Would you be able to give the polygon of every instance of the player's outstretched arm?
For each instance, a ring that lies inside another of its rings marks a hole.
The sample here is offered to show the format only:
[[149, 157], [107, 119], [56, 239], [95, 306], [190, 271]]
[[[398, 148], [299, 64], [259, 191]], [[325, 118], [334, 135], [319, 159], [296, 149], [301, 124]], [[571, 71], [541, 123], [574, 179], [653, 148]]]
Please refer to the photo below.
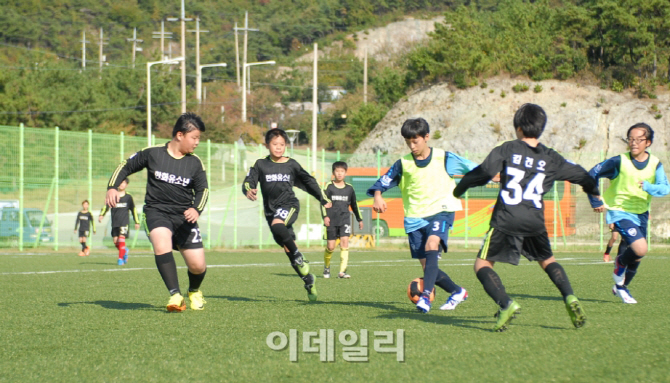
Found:
[[332, 208], [332, 203], [330, 199], [320, 187], [316, 179], [312, 176], [303, 168], [296, 162], [294, 162], [298, 168], [294, 174], [298, 175], [297, 176], [295, 181], [295, 186], [305, 191], [319, 201], [321, 205], [327, 208]]
[[[594, 166], [588, 173], [588, 174], [594, 181], [597, 186], [600, 179], [603, 178], [614, 179], [618, 176], [620, 167], [620, 156], [615, 156], [604, 161]], [[594, 195], [592, 195], [585, 189], [584, 189], [591, 205], [595, 212], [600, 213], [605, 212], [606, 208], [602, 199]], [[568, 165], [572, 163], [565, 161]], [[566, 180], [570, 181], [567, 176]], [[568, 172], [570, 169], [568, 166]]]
[[402, 175], [402, 163], [400, 159], [391, 166], [385, 175], [380, 178], [367, 190], [366, 194], [370, 197], [374, 197], [373, 210], [378, 213], [382, 213], [386, 211], [387, 205], [382, 197], [382, 193], [390, 189], [399, 185]]
[[651, 195], [655, 197], [661, 197], [670, 194], [670, 186], [662, 164], [663, 163], [659, 163], [656, 170], [655, 177], [656, 179], [654, 184], [650, 183], [647, 181], [641, 182], [641, 188], [646, 192]]
[[[109, 180], [108, 189], [118, 189], [119, 185], [130, 175], [135, 173], [145, 168], [148, 163], [148, 150], [151, 148], [146, 148], [134, 154], [119, 164]], [[109, 205], [110, 207], [114, 207], [118, 201], [114, 201], [114, 205]]]
[[242, 192], [249, 200], [253, 201], [257, 201], [257, 186], [259, 178], [258, 161], [256, 161], [249, 171], [243, 182], [242, 187]]
[[480, 165], [476, 167], [464, 175], [454, 190], [453, 195], [458, 198], [466, 192], [469, 188], [484, 185], [490, 181], [499, 173], [503, 170], [502, 167], [503, 161], [506, 157], [503, 152], [506, 146], [502, 145], [493, 149]]

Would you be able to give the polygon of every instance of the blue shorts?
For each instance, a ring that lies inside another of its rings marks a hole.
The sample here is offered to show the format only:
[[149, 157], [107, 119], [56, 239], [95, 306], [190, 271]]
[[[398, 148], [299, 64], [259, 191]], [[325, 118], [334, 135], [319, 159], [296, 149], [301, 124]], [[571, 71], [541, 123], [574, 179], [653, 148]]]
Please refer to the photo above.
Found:
[[448, 248], [447, 245], [449, 230], [453, 225], [455, 214], [454, 212], [442, 212], [430, 217], [424, 218], [429, 224], [418, 230], [408, 233], [407, 232], [412, 258], [417, 259], [426, 259], [425, 248], [428, 237], [432, 235], [437, 235], [440, 239], [441, 246], [446, 254]]
[[629, 220], [625, 219], [618, 221], [614, 223], [616, 229], [629, 246], [635, 241], [642, 238], [646, 240], [647, 234], [648, 223], [649, 213], [648, 212], [641, 214], [637, 214], [640, 221], [640, 225], [639, 226], [635, 223]]

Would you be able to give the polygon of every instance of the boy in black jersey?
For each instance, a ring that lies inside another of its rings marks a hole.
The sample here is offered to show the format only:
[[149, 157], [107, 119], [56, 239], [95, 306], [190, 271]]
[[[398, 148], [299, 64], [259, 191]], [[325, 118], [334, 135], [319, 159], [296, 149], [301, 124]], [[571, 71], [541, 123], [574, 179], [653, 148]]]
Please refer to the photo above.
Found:
[[309, 265], [297, 247], [292, 226], [297, 219], [300, 206], [293, 190], [294, 185], [311, 195], [327, 208], [332, 206], [330, 201], [325, 195], [314, 178], [302, 168], [298, 162], [288, 157], [284, 157], [288, 136], [284, 130], [276, 128], [267, 132], [265, 136], [266, 145], [270, 153], [266, 158], [258, 159], [250, 170], [243, 183], [242, 191], [249, 200], [253, 201], [257, 200], [257, 190], [259, 183], [263, 199], [265, 216], [276, 243], [284, 249], [294, 269], [303, 282], [310, 301], [315, 301], [317, 297], [314, 275], [309, 273]]
[[351, 278], [347, 273], [348, 257], [349, 253], [348, 248], [349, 237], [351, 233], [351, 223], [349, 209], [350, 204], [359, 225], [359, 229], [363, 230], [363, 224], [361, 215], [357, 205], [355, 192], [352, 185], [345, 183], [344, 179], [348, 168], [346, 162], [338, 161], [332, 164], [333, 175], [335, 179], [325, 187], [325, 194], [332, 202], [332, 208], [326, 209], [327, 213], [323, 220], [326, 227], [326, 233], [327, 245], [324, 256], [324, 270], [323, 274], [324, 278], [330, 278], [330, 265], [337, 238], [340, 240], [340, 270], [337, 278]]
[[531, 261], [537, 261], [562, 294], [569, 314], [574, 326], [579, 328], [585, 324], [586, 316], [573, 291], [565, 271], [553, 256], [544, 220], [543, 196], [553, 185], [555, 180], [564, 180], [581, 185], [586, 193], [599, 196], [598, 184], [582, 167], [564, 159], [560, 154], [537, 141], [545, 127], [547, 119], [543, 108], [533, 104], [523, 104], [514, 116], [514, 126], [518, 139], [506, 142], [495, 148], [480, 165], [465, 175], [453, 192], [454, 196], [459, 197], [470, 187], [484, 185], [500, 172], [501, 187], [493, 212], [488, 233], [474, 265], [475, 272], [485, 290], [500, 307], [493, 331], [504, 331], [513, 317], [519, 312], [520, 306], [508, 296], [498, 274], [492, 269], [496, 261], [517, 265], [522, 254]]
[[129, 213], [132, 214], [135, 225], [135, 230], [139, 230], [139, 222], [133, 198], [130, 194], [125, 191], [129, 182], [127, 178], [121, 182], [118, 188], [119, 192], [119, 200], [114, 208], [108, 209], [108, 204], [103, 207], [99, 216], [99, 223], [110, 209], [111, 211], [111, 221], [112, 226], [111, 235], [114, 243], [118, 250], [118, 266], [126, 264], [128, 259], [128, 249], [126, 245], [126, 241], [129, 237], [130, 232], [128, 227], [129, 223]]
[[81, 252], [77, 255], [82, 256], [86, 256], [90, 255], [90, 247], [87, 246], [86, 241], [90, 234], [91, 228], [94, 234], [95, 232], [95, 225], [93, 217], [89, 210], [89, 203], [87, 199], [82, 202], [82, 210], [77, 215], [74, 230], [76, 234], [78, 226], [79, 228], [79, 232], [78, 234], [80, 243], [82, 247]]
[[136, 153], [120, 164], [110, 179], [106, 199], [107, 205], [114, 207], [119, 201], [118, 187], [126, 176], [147, 168], [147, 183], [144, 212], [151, 242], [153, 246], [157, 268], [171, 296], [166, 309], [171, 312], [180, 312], [186, 309], [185, 301], [180, 291], [176, 264], [171, 250], [179, 250], [188, 268], [190, 308], [194, 310], [202, 310], [206, 302], [199, 288], [205, 276], [206, 270], [205, 254], [197, 221], [207, 202], [209, 191], [204, 165], [200, 159], [193, 153], [200, 141], [200, 134], [205, 131], [205, 126], [200, 117], [192, 113], [185, 113], [179, 117], [173, 129], [172, 140], [166, 144], [146, 148]]

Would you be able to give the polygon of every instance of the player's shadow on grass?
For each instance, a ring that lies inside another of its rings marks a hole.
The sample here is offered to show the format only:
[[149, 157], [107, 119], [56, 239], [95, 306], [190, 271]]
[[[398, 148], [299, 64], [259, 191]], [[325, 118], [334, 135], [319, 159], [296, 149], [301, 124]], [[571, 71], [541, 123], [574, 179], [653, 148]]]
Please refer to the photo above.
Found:
[[267, 299], [259, 299], [251, 298], [240, 296], [215, 296], [207, 295], [206, 299], [221, 299], [229, 301], [242, 302], [268, 302], [273, 300]]
[[295, 273], [272, 273], [272, 275], [280, 276], [285, 277], [297, 277], [297, 274]]
[[143, 303], [125, 302], [113, 301], [97, 300], [99, 301], [75, 302], [68, 302], [58, 303], [58, 306], [63, 307], [69, 307], [73, 305], [86, 304], [97, 305], [103, 308], [117, 310], [158, 310], [162, 311], [164, 307], [157, 307], [153, 305]]
[[[512, 293], [511, 296], [516, 297], [533, 299], [544, 300], [558, 301], [563, 302], [563, 298], [559, 296], [543, 296], [539, 295], [521, 294], [516, 294]], [[613, 301], [609, 301], [597, 299], [579, 297], [579, 300], [583, 302], [607, 303], [613, 303]]]
[[398, 306], [392, 305], [388, 303], [380, 302], [371, 302], [359, 301], [355, 302], [349, 301], [318, 301], [313, 302], [302, 300], [294, 300], [298, 303], [313, 304], [327, 305], [331, 304], [347, 306], [360, 306], [369, 307], [386, 310], [399, 310]]
[[[429, 323], [454, 326], [488, 332], [492, 332], [492, 328], [495, 323], [493, 316], [472, 316], [468, 317], [460, 316], [448, 316], [425, 314], [405, 310], [401, 312], [391, 312], [377, 316], [377, 318], [384, 319], [407, 319], [418, 320]], [[545, 329], [562, 330], [571, 329], [571, 327], [561, 327], [542, 325], [524, 324], [514, 320], [510, 326], [519, 327], [540, 327]]]

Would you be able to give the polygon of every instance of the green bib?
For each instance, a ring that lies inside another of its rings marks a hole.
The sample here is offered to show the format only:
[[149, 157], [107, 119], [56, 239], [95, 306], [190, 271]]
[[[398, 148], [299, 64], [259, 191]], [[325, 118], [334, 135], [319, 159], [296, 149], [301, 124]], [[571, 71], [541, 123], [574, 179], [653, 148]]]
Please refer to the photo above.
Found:
[[421, 168], [417, 166], [411, 153], [401, 158], [402, 168], [402, 176], [399, 185], [403, 200], [404, 213], [406, 218], [425, 218], [443, 212], [452, 212], [462, 210], [461, 201], [453, 196], [453, 191], [456, 185], [454, 179], [450, 177], [445, 168], [446, 151], [432, 147], [432, 155], [430, 163], [425, 167]]
[[644, 213], [648, 211], [650, 206], [652, 196], [641, 189], [639, 183], [642, 181], [647, 181], [653, 184], [656, 180], [655, 176], [657, 167], [660, 162], [658, 158], [650, 154], [649, 160], [644, 169], [638, 170], [633, 163], [628, 153], [619, 155], [621, 162], [619, 175], [615, 179], [611, 181], [610, 187], [605, 191], [603, 197], [610, 210], [615, 210], [638, 214]]

